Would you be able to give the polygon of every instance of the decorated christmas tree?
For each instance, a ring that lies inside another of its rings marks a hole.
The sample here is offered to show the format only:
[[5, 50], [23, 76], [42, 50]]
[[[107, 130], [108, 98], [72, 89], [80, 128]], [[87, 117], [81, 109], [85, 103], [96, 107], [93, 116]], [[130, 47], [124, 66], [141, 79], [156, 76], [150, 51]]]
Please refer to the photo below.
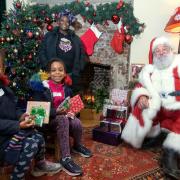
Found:
[[81, 1], [77, 0], [67, 4], [61, 5], [57, 5], [50, 7], [47, 5], [42, 5], [38, 4], [34, 5], [23, 4], [21, 0], [14, 0], [13, 5], [14, 7], [4, 14], [4, 20], [2, 24], [2, 29], [0, 32], [0, 48], [5, 48], [7, 52], [6, 63], [6, 72], [10, 78], [11, 82], [11, 87], [14, 91], [19, 99], [24, 99], [26, 100], [30, 97], [28, 85], [28, 82], [30, 78], [34, 73], [39, 71], [40, 68], [37, 56], [38, 49], [46, 30], [47, 31], [52, 31], [54, 27], [53, 21], [55, 23], [58, 17], [58, 13], [62, 10], [67, 9], [71, 11], [75, 15], [80, 14], [85, 22], [104, 25], [105, 26], [109, 25], [108, 21], [112, 21], [114, 24], [118, 24], [120, 20], [126, 33], [122, 35], [125, 36], [126, 43], [131, 43], [133, 36], [140, 34], [144, 28], [144, 24], [139, 22], [135, 17], [133, 13], [133, 8], [131, 4], [126, 3], [121, 0], [119, 2], [115, 2], [103, 4], [99, 4], [95, 7], [87, 1]]
[[27, 99], [29, 96], [29, 91], [27, 83], [30, 77], [38, 68], [38, 63], [36, 59], [36, 55], [39, 44], [42, 38], [41, 34], [41, 30], [37, 24], [38, 23], [34, 23], [32, 15], [33, 15], [33, 9], [28, 6], [26, 6], [19, 1], [13, 3], [14, 8], [9, 10], [9, 12], [5, 14], [5, 20], [2, 24], [2, 28], [0, 36], [0, 47], [5, 48], [7, 52], [6, 63], [6, 71], [11, 81], [11, 87], [19, 98], [23, 99]]

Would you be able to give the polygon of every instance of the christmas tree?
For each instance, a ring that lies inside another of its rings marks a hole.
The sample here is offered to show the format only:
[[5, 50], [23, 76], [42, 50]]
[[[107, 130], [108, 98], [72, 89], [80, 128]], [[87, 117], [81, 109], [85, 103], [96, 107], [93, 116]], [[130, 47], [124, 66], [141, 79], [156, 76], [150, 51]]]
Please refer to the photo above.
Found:
[[0, 47], [5, 48], [7, 52], [6, 63], [6, 71], [11, 81], [10, 85], [16, 94], [20, 99], [28, 99], [29, 95], [28, 83], [29, 79], [35, 71], [37, 71], [39, 66], [37, 60], [36, 55], [38, 47], [42, 39], [41, 30], [38, 24], [33, 22], [33, 10], [30, 6], [26, 6], [19, 1], [14, 1], [13, 6], [15, 7], [5, 14], [5, 20], [2, 24], [2, 28], [0, 36]]
[[10, 78], [11, 82], [10, 86], [14, 91], [19, 99], [24, 99], [26, 100], [30, 97], [28, 85], [28, 82], [30, 78], [34, 73], [39, 71], [40, 67], [37, 59], [37, 55], [38, 49], [44, 35], [44, 30], [51, 31], [53, 30], [53, 24], [51, 23], [56, 22], [58, 17], [58, 13], [62, 10], [67, 9], [73, 12], [74, 16], [80, 14], [83, 18], [85, 22], [99, 24], [106, 26], [108, 26], [108, 21], [112, 21], [115, 25], [121, 20], [126, 30], [126, 34], [128, 38], [126, 43], [130, 43], [132, 40], [132, 36], [142, 33], [145, 26], [136, 19], [133, 13], [133, 9], [131, 4], [126, 3], [121, 0], [119, 2], [115, 2], [103, 4], [99, 4], [95, 7], [88, 2], [82, 1], [77, 0], [67, 4], [61, 5], [56, 5], [50, 8], [48, 5], [41, 5], [37, 4], [31, 6], [27, 4], [23, 4], [21, 0], [14, 0], [13, 4], [13, 8], [4, 14], [4, 20], [2, 24], [2, 29], [0, 33], [0, 48], [5, 48], [7, 52], [6, 63], [6, 72]]

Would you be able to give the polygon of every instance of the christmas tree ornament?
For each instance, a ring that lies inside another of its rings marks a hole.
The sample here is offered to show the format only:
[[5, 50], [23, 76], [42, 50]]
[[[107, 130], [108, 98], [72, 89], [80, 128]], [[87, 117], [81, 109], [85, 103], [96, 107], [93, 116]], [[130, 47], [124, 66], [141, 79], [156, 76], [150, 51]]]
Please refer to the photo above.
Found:
[[21, 9], [21, 3], [19, 2], [17, 2], [15, 6], [16, 6], [17, 9]]
[[117, 30], [116, 30], [110, 43], [111, 47], [113, 48], [116, 53], [120, 54], [122, 53], [124, 49], [123, 47], [125, 39], [125, 34], [124, 27], [121, 20], [120, 20], [117, 26]]
[[21, 28], [20, 33], [23, 33], [25, 31], [22, 29]]
[[43, 15], [47, 12], [44, 10], [42, 10], [41, 13]]
[[55, 13], [52, 13], [51, 15], [54, 20], [55, 18]]
[[38, 20], [37, 20], [36, 16], [35, 19], [34, 17], [32, 21], [35, 25], [36, 24]]
[[49, 17], [45, 17], [45, 21], [44, 19], [45, 23], [50, 24], [51, 23], [51, 19]]
[[89, 6], [90, 4], [89, 0], [88, 2], [87, 0], [85, 3], [85, 6]]
[[16, 48], [12, 51], [16, 54], [18, 53], [18, 50]]
[[5, 42], [5, 38], [3, 37], [0, 38], [0, 43], [4, 43]]
[[126, 34], [125, 37], [125, 41], [129, 44], [133, 41], [133, 37], [129, 34]]
[[118, 24], [119, 20], [120, 22], [120, 17], [117, 15], [112, 15], [111, 19], [114, 24]]
[[9, 31], [10, 29], [10, 25], [7, 24], [6, 26], [6, 30]]
[[12, 33], [16, 36], [20, 36], [20, 31], [18, 29], [14, 29], [13, 31], [12, 29]]
[[27, 33], [28, 38], [31, 38], [29, 39], [33, 38], [33, 32], [29, 31]]
[[89, 24], [93, 24], [93, 20], [92, 19], [88, 19], [88, 22]]
[[118, 11], [123, 5], [123, 0], [120, 0], [116, 8]]
[[94, 48], [94, 46], [97, 42], [102, 34], [102, 31], [101, 33], [93, 23], [91, 26], [80, 38], [84, 46], [85, 50], [85, 51], [89, 56], [93, 54]]
[[28, 57], [29, 60], [32, 60], [33, 57], [32, 54], [29, 54]]
[[50, 24], [48, 24], [46, 28], [48, 31], [52, 31], [53, 30], [53, 26]]
[[11, 39], [8, 37], [6, 39], [7, 42], [10, 42]]

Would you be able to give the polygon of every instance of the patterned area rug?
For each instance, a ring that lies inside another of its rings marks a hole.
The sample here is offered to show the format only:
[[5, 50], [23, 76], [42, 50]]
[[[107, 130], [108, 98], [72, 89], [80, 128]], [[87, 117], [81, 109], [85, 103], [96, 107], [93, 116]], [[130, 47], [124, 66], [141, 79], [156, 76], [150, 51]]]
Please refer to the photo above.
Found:
[[[87, 147], [91, 149], [93, 153], [93, 157], [89, 158], [83, 158], [76, 154], [72, 153], [72, 156], [77, 163], [83, 168], [84, 174], [80, 177], [71, 177], [62, 171], [57, 174], [53, 176], [44, 176], [40, 178], [35, 178], [31, 176], [26, 179], [30, 180], [34, 179], [43, 180], [68, 180], [72, 179], [83, 180], [111, 180], [109, 179], [118, 180], [146, 180], [144, 179], [152, 180], [163, 179], [164, 175], [161, 169], [158, 164], [158, 159], [159, 161], [160, 154], [159, 150], [138, 150], [134, 149], [123, 143], [118, 146], [112, 146], [97, 142], [92, 140], [92, 128], [85, 128], [83, 134], [83, 142]], [[48, 154], [48, 159], [53, 160], [53, 154]]]

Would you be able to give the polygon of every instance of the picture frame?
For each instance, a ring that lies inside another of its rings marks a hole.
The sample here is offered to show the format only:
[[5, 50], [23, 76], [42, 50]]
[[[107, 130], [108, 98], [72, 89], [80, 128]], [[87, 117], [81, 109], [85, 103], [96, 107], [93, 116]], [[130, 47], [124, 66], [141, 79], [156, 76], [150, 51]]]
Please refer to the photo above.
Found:
[[130, 71], [130, 81], [133, 81], [138, 80], [138, 76], [145, 64], [131, 64]]

